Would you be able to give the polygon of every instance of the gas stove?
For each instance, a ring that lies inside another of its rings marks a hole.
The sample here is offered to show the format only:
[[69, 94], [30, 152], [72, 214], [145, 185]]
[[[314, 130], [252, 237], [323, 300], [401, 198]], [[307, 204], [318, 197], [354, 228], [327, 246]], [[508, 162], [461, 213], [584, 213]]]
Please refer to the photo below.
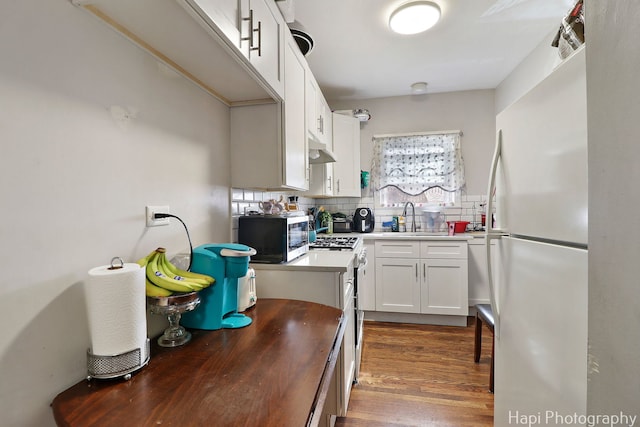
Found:
[[309, 244], [310, 249], [317, 250], [353, 250], [357, 247], [360, 240], [360, 237], [340, 236], [325, 236], [319, 235], [314, 242]]

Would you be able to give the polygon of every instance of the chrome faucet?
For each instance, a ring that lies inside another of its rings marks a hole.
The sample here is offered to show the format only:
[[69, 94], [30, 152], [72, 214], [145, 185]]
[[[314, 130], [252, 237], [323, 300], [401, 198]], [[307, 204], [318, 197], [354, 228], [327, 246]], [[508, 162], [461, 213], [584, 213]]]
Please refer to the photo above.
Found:
[[409, 201], [410, 202], [406, 202], [404, 208], [402, 216], [403, 215], [406, 219], [407, 213], [407, 209], [408, 205], [411, 205], [412, 211], [412, 217], [411, 232], [416, 232], [415, 213], [415, 207], [413, 203]]

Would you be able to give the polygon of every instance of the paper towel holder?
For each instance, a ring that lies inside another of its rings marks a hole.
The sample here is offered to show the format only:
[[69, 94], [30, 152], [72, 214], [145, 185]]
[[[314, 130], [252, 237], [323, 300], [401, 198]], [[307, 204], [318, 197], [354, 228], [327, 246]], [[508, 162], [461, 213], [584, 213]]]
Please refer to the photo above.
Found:
[[137, 348], [121, 354], [102, 356], [92, 354], [89, 348], [87, 351], [87, 368], [88, 372], [87, 381], [93, 378], [102, 379], [110, 379], [122, 377], [126, 380], [131, 379], [131, 374], [144, 366], [149, 362], [150, 356], [150, 341], [147, 337], [144, 349]]
[[[87, 351], [87, 369], [88, 373], [87, 380], [94, 378], [101, 379], [109, 379], [122, 377], [126, 380], [130, 379], [132, 373], [146, 365], [150, 359], [150, 341], [147, 337], [144, 348], [138, 348], [116, 355], [94, 355], [89, 348]], [[119, 257], [113, 257], [110, 264], [109, 270], [114, 270], [124, 268], [124, 261]], [[121, 265], [114, 265], [118, 260]]]

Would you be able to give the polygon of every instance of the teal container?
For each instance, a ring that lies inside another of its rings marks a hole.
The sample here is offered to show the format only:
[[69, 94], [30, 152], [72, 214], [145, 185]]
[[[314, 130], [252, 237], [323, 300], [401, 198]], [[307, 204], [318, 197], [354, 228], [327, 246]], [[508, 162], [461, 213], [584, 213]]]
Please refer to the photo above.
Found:
[[191, 271], [211, 276], [216, 280], [213, 284], [199, 292], [201, 302], [195, 310], [183, 314], [181, 324], [186, 327], [195, 329], [214, 330], [225, 328], [239, 328], [251, 324], [251, 318], [237, 312], [238, 302], [238, 279], [245, 276], [248, 270], [250, 255], [254, 253], [253, 249], [245, 245], [230, 243], [222, 244], [205, 244], [194, 249]]
[[368, 171], [361, 171], [361, 189], [364, 189], [368, 187], [369, 186], [370, 176], [370, 172]]

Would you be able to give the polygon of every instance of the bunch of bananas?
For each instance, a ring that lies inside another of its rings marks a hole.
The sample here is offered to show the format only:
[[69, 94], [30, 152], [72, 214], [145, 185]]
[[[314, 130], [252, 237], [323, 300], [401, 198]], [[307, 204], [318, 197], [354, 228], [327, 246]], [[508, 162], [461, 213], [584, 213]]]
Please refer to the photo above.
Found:
[[201, 290], [211, 285], [215, 280], [213, 277], [206, 275], [183, 270], [178, 268], [169, 261], [166, 257], [166, 248], [158, 248], [137, 262], [140, 266], [146, 268], [146, 296], [163, 297], [172, 295], [175, 293], [187, 293]]

